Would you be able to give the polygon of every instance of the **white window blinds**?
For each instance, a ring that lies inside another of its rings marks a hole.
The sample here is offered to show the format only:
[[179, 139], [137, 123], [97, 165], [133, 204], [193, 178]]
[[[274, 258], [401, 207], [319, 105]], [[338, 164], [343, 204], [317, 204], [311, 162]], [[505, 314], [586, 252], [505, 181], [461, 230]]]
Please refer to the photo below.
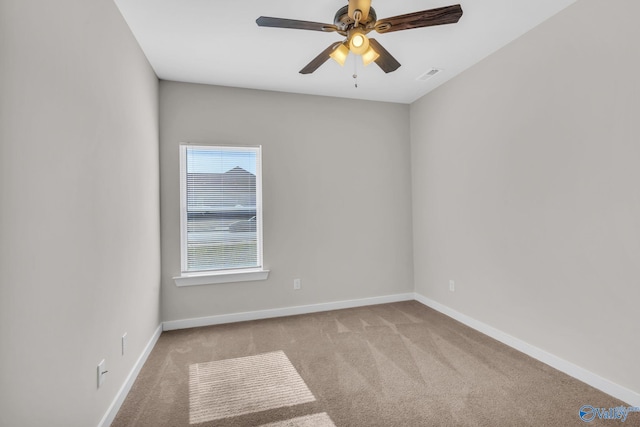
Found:
[[262, 268], [262, 219], [261, 196], [261, 147], [237, 147], [182, 145], [180, 147], [182, 273]]

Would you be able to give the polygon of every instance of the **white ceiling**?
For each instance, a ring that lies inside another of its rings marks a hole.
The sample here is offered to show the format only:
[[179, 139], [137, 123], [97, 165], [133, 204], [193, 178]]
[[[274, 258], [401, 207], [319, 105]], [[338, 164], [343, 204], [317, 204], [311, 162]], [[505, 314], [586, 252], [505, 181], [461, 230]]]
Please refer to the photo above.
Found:
[[[412, 102], [576, 1], [572, 0], [417, 0], [372, 0], [378, 19], [460, 3], [464, 13], [459, 23], [373, 35], [403, 65], [396, 71], [386, 75], [375, 63], [365, 68], [359, 60], [357, 64], [358, 88], [354, 88], [354, 56], [350, 55], [343, 68], [330, 59], [311, 75], [302, 75], [297, 72], [333, 42], [342, 40], [338, 33], [259, 27], [254, 22], [260, 15], [333, 24], [334, 12], [347, 4], [347, 0], [320, 0], [310, 1], [280, 0], [115, 0], [132, 31], [160, 79], [236, 87], [403, 103]], [[415, 79], [433, 67], [444, 70], [425, 82]]]

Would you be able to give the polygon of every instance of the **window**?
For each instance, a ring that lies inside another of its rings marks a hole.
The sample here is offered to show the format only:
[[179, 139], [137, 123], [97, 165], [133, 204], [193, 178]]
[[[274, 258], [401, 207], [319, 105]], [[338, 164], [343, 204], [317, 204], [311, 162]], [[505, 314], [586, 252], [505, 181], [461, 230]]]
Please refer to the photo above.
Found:
[[180, 148], [181, 250], [181, 276], [175, 279], [178, 286], [188, 285], [265, 279], [267, 271], [263, 270], [262, 258], [261, 156], [261, 147], [232, 147], [183, 144]]

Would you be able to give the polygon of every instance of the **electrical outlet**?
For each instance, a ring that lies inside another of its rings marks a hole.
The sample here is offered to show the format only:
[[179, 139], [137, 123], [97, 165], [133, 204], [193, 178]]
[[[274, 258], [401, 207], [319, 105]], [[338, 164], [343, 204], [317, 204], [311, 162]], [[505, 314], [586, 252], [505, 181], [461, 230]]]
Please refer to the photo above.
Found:
[[97, 387], [100, 388], [104, 381], [106, 373], [108, 372], [106, 368], [106, 362], [104, 358], [98, 365], [97, 368]]
[[300, 290], [301, 288], [301, 279], [294, 279], [294, 290]]
[[127, 333], [125, 332], [122, 337], [121, 342], [121, 353], [123, 357], [125, 354], [127, 342]]
[[456, 291], [455, 290], [455, 284], [454, 280], [449, 280], [449, 290], [452, 292]]

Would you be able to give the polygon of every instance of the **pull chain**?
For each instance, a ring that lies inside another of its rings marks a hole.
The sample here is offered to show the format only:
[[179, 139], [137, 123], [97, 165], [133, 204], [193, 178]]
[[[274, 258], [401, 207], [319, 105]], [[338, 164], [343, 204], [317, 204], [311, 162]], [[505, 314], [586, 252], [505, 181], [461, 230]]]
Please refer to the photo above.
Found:
[[358, 82], [357, 77], [358, 79], [357, 70], [357, 59], [354, 55], [354, 72], [353, 77], [354, 81], [354, 85], [357, 90], [358, 87]]

